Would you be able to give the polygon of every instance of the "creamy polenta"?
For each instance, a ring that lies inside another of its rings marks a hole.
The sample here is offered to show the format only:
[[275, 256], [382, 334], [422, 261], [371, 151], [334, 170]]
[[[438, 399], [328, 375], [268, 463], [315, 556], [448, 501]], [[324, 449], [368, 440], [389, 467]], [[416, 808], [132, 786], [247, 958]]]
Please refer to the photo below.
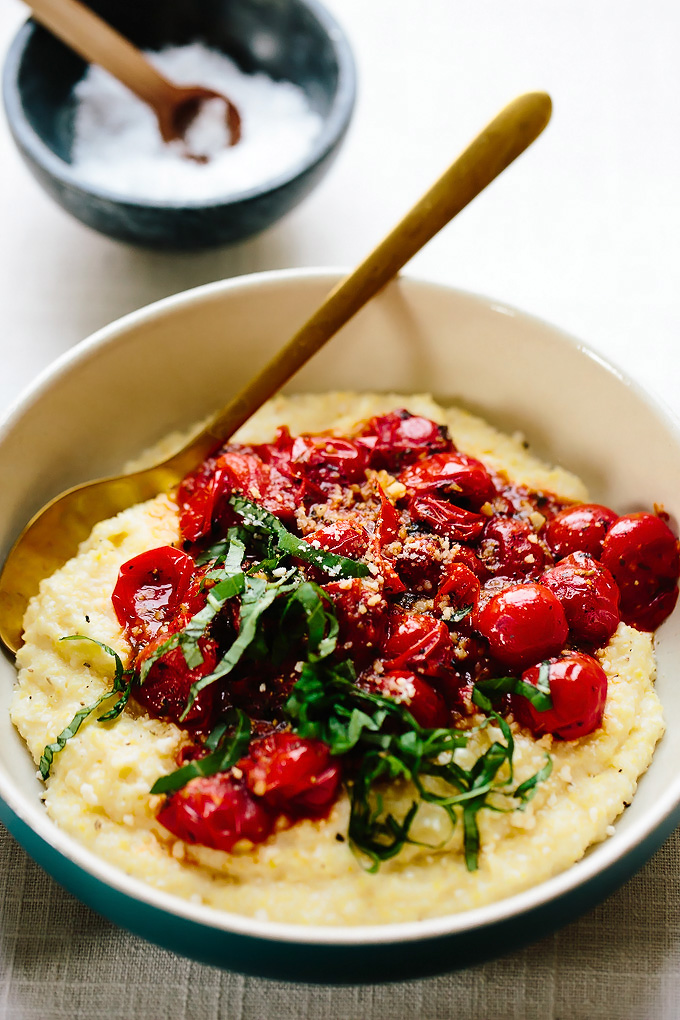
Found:
[[[152, 718], [132, 701], [118, 720], [103, 724], [90, 717], [55, 758], [45, 792], [45, 808], [62, 829], [121, 870], [167, 892], [223, 910], [260, 918], [303, 924], [348, 925], [408, 921], [463, 911], [509, 896], [563, 871], [612, 831], [612, 825], [631, 798], [663, 732], [662, 709], [653, 687], [655, 669], [651, 635], [620, 624], [608, 646], [597, 654], [609, 682], [603, 726], [577, 741], [537, 738], [511, 721], [515, 741], [514, 770], [519, 783], [541, 770], [549, 751], [553, 771], [523, 810], [478, 812], [481, 846], [477, 871], [466, 869], [460, 823], [452, 831], [445, 815], [437, 806], [422, 804], [411, 834], [416, 841], [374, 873], [366, 873], [345, 840], [349, 804], [344, 794], [322, 821], [303, 820], [253, 848], [239, 847], [230, 853], [185, 843], [172, 836], [155, 818], [159, 799], [148, 792], [156, 780], [176, 768], [178, 752], [188, 737], [178, 726]], [[121, 564], [143, 551], [178, 541], [178, 510], [172, 496], [161, 495], [97, 525], [74, 559], [42, 583], [25, 616], [25, 642], [17, 656], [19, 674], [10, 714], [36, 761], [79, 709], [111, 687], [112, 659], [92, 642], [60, 641], [65, 635], [84, 634], [115, 648], [124, 659], [130, 652], [110, 600]], [[428, 397], [333, 395], [274, 399], [235, 438], [242, 442], [267, 442], [281, 423], [296, 433], [335, 428], [343, 435], [356, 421], [400, 407], [447, 425], [457, 446], [514, 481], [576, 500], [588, 499], [582, 483], [568, 472], [542, 464], [527, 449], [522, 437], [502, 435], [478, 418], [457, 409], [441, 408]], [[476, 733], [458, 755], [464, 768], [500, 735], [492, 724]], [[396, 785], [387, 792], [386, 806], [411, 803], [408, 789]]]

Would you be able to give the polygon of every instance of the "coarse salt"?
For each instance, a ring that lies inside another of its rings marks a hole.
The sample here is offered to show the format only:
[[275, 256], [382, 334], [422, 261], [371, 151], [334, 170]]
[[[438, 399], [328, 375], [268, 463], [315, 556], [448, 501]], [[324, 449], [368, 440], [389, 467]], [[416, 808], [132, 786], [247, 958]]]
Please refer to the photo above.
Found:
[[206, 86], [228, 97], [236, 106], [242, 118], [241, 142], [226, 148], [225, 105], [216, 101], [205, 103], [186, 135], [191, 152], [212, 154], [205, 164], [186, 158], [183, 142], [163, 143], [154, 112], [106, 71], [93, 65], [74, 89], [76, 104], [72, 162], [83, 182], [121, 196], [142, 201], [201, 202], [234, 195], [274, 179], [298, 163], [320, 132], [322, 120], [310, 107], [303, 89], [287, 81], [276, 81], [263, 74], [245, 75], [230, 58], [201, 44], [195, 43], [146, 54], [151, 62], [174, 83]]

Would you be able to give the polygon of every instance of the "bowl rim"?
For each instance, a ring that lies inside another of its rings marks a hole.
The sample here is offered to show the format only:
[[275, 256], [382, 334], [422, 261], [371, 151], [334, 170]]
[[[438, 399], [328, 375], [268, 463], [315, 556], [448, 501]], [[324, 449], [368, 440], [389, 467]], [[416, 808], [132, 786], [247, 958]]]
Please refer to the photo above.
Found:
[[[417, 921], [343, 926], [293, 924], [248, 917], [193, 902], [157, 889], [111, 865], [55, 826], [42, 807], [26, 799], [15, 784], [8, 784], [0, 770], [0, 795], [9, 809], [52, 849], [112, 890], [201, 927], [232, 934], [253, 937], [265, 942], [295, 945], [354, 946], [426, 941], [448, 936], [456, 936], [525, 916], [554, 902], [615, 867], [618, 862], [648, 842], [680, 805], [680, 774], [664, 788], [639, 821], [591, 848], [584, 858], [547, 881], [509, 897], [470, 910]], [[0, 442], [47, 387], [52, 385], [77, 362], [94, 356], [100, 347], [115, 343], [131, 329], [141, 327], [179, 308], [187, 309], [217, 295], [289, 281], [325, 280], [330, 288], [346, 274], [346, 270], [326, 267], [264, 271], [214, 282], [163, 298], [127, 314], [100, 329], [53, 361], [19, 396], [0, 419]], [[410, 273], [389, 284], [421, 291], [451, 295], [488, 312], [505, 315], [543, 327], [555, 343], [574, 348], [609, 372], [634, 393], [680, 441], [680, 420], [657, 396], [653, 396], [615, 364], [557, 326], [496, 300]]]
[[26, 156], [63, 186], [101, 201], [136, 210], [147, 209], [158, 211], [195, 210], [228, 208], [269, 195], [289, 185], [302, 175], [311, 172], [327, 159], [348, 128], [356, 102], [357, 82], [356, 64], [349, 39], [338, 21], [318, 0], [294, 0], [314, 16], [329, 39], [338, 64], [338, 83], [329, 112], [324, 118], [321, 130], [306, 153], [293, 165], [276, 176], [258, 185], [207, 199], [153, 200], [136, 198], [84, 181], [73, 165], [60, 158], [34, 128], [26, 116], [18, 83], [20, 72], [28, 44], [36, 31], [48, 32], [32, 16], [26, 20], [14, 36], [6, 54], [2, 78], [2, 94], [7, 121], [16, 143]]

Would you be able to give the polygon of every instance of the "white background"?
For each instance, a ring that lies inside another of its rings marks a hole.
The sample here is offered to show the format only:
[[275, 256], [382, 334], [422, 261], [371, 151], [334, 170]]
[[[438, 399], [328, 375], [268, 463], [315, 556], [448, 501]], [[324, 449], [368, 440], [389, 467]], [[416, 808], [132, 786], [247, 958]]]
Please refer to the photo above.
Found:
[[[412, 262], [413, 272], [500, 299], [558, 324], [618, 363], [680, 412], [678, 271], [680, 267], [680, 12], [670, 0], [328, 0], [354, 45], [360, 77], [358, 107], [344, 150], [318, 190], [274, 229], [241, 246], [197, 255], [145, 253], [111, 241], [82, 227], [45, 197], [17, 156], [3, 122], [0, 126], [0, 288], [1, 330], [0, 411], [52, 359], [98, 327], [152, 300], [207, 281], [269, 268], [353, 264], [359, 261], [500, 107], [523, 90], [546, 89], [555, 101], [552, 123], [536, 144]], [[420, 1017], [676, 1017], [680, 985], [680, 935], [676, 911], [663, 914], [671, 896], [679, 900], [677, 838], [643, 873], [596, 914], [532, 949], [461, 975], [395, 988], [338, 992], [269, 985], [174, 961], [171, 968], [182, 988], [161, 983], [150, 997], [148, 976], [156, 968], [168, 972], [170, 957], [97, 921], [24, 862], [20, 850], [5, 850], [7, 890], [29, 881], [20, 914], [4, 917], [4, 970], [0, 977], [0, 1015], [4, 1017], [249, 1016]], [[63, 947], [46, 963], [25, 944], [27, 916], [40, 926], [49, 908]], [[16, 0], [4, 0], [0, 13], [0, 45], [5, 47], [26, 12]], [[97, 956], [97, 974], [78, 963], [105, 940], [110, 968]], [[32, 980], [57, 983], [52, 999], [41, 999]], [[31, 907], [31, 882], [47, 899]], [[105, 1002], [95, 996], [96, 981], [108, 982]]]

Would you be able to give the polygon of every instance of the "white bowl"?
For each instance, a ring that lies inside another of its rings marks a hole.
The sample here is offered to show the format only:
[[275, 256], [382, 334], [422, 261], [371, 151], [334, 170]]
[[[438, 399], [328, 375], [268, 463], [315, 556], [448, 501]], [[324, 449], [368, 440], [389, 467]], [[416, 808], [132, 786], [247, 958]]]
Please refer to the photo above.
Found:
[[[0, 818], [31, 855], [77, 896], [114, 921], [162, 945], [202, 961], [265, 976], [313, 981], [350, 982], [400, 979], [454, 968], [517, 946], [576, 916], [612, 891], [649, 857], [680, 820], [680, 785], [675, 748], [680, 727], [680, 689], [675, 676], [680, 650], [680, 613], [664, 624], [657, 636], [658, 691], [665, 707], [669, 735], [663, 740], [633, 802], [617, 824], [615, 834], [566, 872], [528, 891], [483, 908], [422, 922], [344, 928], [302, 927], [250, 919], [186, 902], [151, 888], [108, 865], [58, 830], [43, 810], [35, 767], [9, 721], [8, 706], [14, 671], [11, 661], [0, 661]], [[582, 475], [594, 498], [623, 512], [662, 503], [671, 513], [680, 511], [680, 429], [668, 413], [619, 372], [584, 347], [547, 324], [481, 298], [404, 277], [386, 288], [292, 381], [290, 391], [338, 389], [430, 391], [444, 401], [459, 401], [505, 430], [525, 432], [537, 453]], [[266, 273], [210, 285], [162, 301], [108, 326], [61, 358], [20, 398], [0, 428], [0, 475], [5, 481], [0, 517], [0, 545], [5, 554], [27, 518], [53, 494], [76, 482], [117, 470], [125, 460], [173, 429], [187, 425], [223, 403], [313, 310], [340, 276], [336, 271], [321, 270]]]

